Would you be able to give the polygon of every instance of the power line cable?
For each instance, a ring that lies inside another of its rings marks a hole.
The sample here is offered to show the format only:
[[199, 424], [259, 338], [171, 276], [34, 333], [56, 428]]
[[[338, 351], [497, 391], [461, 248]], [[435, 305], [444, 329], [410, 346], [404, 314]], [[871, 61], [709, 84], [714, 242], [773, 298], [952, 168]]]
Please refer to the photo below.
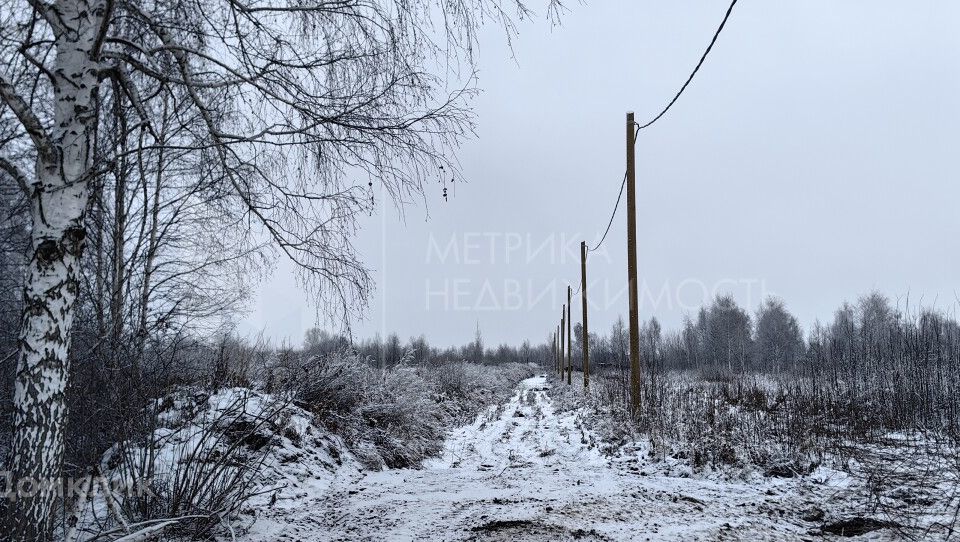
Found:
[[656, 122], [667, 113], [668, 110], [674, 105], [693, 79], [703, 64], [708, 55], [711, 51], [730, 16], [732, 11], [738, 0], [732, 0], [732, 1], [725, 14], [723, 19], [710, 42], [694, 69], [690, 74], [686, 81], [673, 98], [659, 114], [647, 123], [639, 126], [637, 131], [647, 128]]
[[603, 244], [610, 230], [621, 200], [627, 178], [627, 174], [625, 171], [620, 191], [604, 234], [596, 246], [588, 249], [589, 252], [595, 251]]
[[[704, 52], [695, 67], [679, 90], [661, 112], [652, 119], [643, 125], [637, 124], [636, 132], [649, 127], [660, 119], [670, 110], [690, 84], [704, 63], [707, 57], [716, 43], [730, 16], [734, 7], [738, 0], [732, 0], [721, 22]], [[608, 235], [620, 203], [627, 179], [627, 174], [625, 172], [618, 197], [606, 229], [599, 243], [594, 247], [587, 249], [591, 252], [600, 248]], [[636, 144], [636, 133], [633, 140]]]

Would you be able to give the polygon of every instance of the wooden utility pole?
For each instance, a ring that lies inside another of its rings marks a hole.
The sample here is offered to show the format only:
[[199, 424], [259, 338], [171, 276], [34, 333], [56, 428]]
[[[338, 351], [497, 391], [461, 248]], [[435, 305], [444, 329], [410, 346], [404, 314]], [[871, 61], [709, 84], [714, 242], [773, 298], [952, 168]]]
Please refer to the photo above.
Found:
[[631, 376], [631, 404], [633, 415], [638, 415], [640, 409], [641, 371], [639, 356], [638, 281], [636, 243], [636, 212], [635, 127], [634, 112], [628, 112], [626, 122], [627, 224], [629, 299], [629, 329]]
[[582, 309], [582, 319], [583, 341], [582, 345], [583, 367], [583, 377], [584, 389], [589, 388], [589, 376], [590, 372], [589, 365], [589, 346], [587, 292], [586, 258], [587, 254], [587, 247], [585, 241], [581, 241], [581, 287]]
[[560, 326], [558, 325], [555, 332], [555, 354], [556, 352], [555, 361], [556, 361], [555, 372], [559, 374], [561, 366], [561, 351]]
[[554, 335], [554, 339], [552, 347], [553, 347], [554, 353], [554, 368], [556, 371], [558, 357], [557, 350], [558, 337], [557, 336], [556, 331], [555, 329]]
[[565, 336], [565, 322], [566, 308], [562, 306], [560, 326], [560, 342], [561, 346], [560, 355], [560, 375], [562, 381], [563, 375], [563, 368], [565, 357], [564, 348], [565, 344], [564, 340]]
[[571, 307], [572, 288], [568, 285], [567, 295], [568, 294], [566, 309], [567, 325], [567, 384], [572, 385], [572, 348]]

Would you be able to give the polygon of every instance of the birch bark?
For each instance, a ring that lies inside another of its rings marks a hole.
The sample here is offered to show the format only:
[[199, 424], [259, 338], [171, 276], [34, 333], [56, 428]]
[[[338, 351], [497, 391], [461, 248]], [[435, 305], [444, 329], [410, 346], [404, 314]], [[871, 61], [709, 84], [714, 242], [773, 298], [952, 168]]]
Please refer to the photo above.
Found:
[[68, 379], [68, 356], [70, 333], [79, 286], [79, 262], [85, 240], [84, 213], [87, 205], [97, 113], [98, 64], [96, 60], [107, 5], [103, 2], [61, 0], [51, 7], [46, 15], [56, 29], [56, 58], [52, 74], [54, 82], [54, 116], [48, 143], [38, 154], [31, 196], [32, 248], [24, 292], [24, 304], [14, 396], [14, 434], [12, 472], [17, 491], [16, 499], [8, 506], [8, 532], [11, 540], [18, 542], [51, 540], [57, 486], [62, 487], [61, 474], [66, 416], [65, 392]]

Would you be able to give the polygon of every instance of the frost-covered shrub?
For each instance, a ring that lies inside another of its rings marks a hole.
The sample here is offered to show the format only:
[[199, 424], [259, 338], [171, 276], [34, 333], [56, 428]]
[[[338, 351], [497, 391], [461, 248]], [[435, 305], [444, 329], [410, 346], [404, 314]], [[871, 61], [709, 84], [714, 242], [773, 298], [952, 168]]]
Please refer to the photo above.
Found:
[[297, 370], [296, 399], [316, 414], [318, 422], [336, 434], [341, 435], [358, 458], [371, 468], [398, 468], [419, 466], [422, 461], [440, 452], [445, 431], [489, 404], [503, 399], [519, 381], [533, 373], [531, 368], [520, 364], [480, 365], [460, 362], [427, 366], [413, 366], [402, 363], [384, 368], [373, 367], [368, 361], [354, 354], [344, 353], [308, 361]]
[[358, 357], [345, 355], [335, 358], [315, 359], [308, 361], [303, 365], [287, 372], [293, 373], [285, 377], [286, 385], [292, 389], [297, 399], [310, 407], [311, 411], [323, 416], [333, 417], [332, 424], [338, 416], [352, 412], [365, 402], [371, 391], [370, 387], [377, 384], [373, 369]]
[[373, 385], [370, 389], [369, 400], [358, 409], [358, 421], [363, 429], [354, 438], [370, 438], [375, 444], [384, 465], [393, 468], [418, 466], [422, 460], [439, 453], [448, 417], [439, 404], [431, 398], [434, 388], [415, 369], [401, 365], [394, 368], [375, 372]]
[[497, 365], [484, 365], [462, 362], [454, 362], [428, 368], [421, 368], [421, 372], [435, 383], [437, 399], [444, 403], [450, 413], [459, 421], [467, 419], [486, 406], [506, 400], [518, 382], [533, 375], [533, 368], [527, 364], [512, 363]]
[[303, 374], [295, 389], [297, 400], [315, 414], [318, 422], [343, 438], [360, 460], [370, 467], [403, 467], [416, 465], [424, 458], [435, 452], [436, 443], [441, 433], [441, 410], [430, 398], [431, 387], [413, 369], [403, 366], [384, 369], [375, 368], [356, 355], [343, 354], [309, 361], [302, 369]]
[[[773, 476], [789, 476], [808, 473], [820, 462], [833, 443], [825, 434], [813, 430], [816, 420], [800, 415], [800, 410], [791, 397], [777, 382], [763, 376], [743, 377], [735, 381], [720, 381], [705, 378], [694, 372], [673, 371], [647, 378], [642, 385], [641, 411], [633, 417], [628, 409], [629, 402], [623, 399], [624, 376], [616, 373], [598, 374], [592, 377], [589, 399], [597, 416], [598, 426], [612, 452], [633, 441], [641, 432], [649, 438], [651, 456], [661, 459], [669, 458], [687, 461], [695, 470], [736, 468], [754, 471]], [[577, 401], [575, 397], [565, 398], [565, 385], [554, 392], [560, 406]]]
[[292, 416], [289, 405], [277, 399], [242, 388], [226, 388], [210, 394], [197, 388], [185, 388], [158, 401], [148, 410], [155, 422], [155, 430], [142, 440], [118, 442], [104, 456], [97, 470], [104, 483], [89, 495], [89, 502], [79, 502], [77, 509], [77, 531], [80, 540], [117, 537], [146, 529], [157, 529], [164, 539], [212, 540], [231, 531], [230, 522], [261, 485], [265, 461], [287, 431]]

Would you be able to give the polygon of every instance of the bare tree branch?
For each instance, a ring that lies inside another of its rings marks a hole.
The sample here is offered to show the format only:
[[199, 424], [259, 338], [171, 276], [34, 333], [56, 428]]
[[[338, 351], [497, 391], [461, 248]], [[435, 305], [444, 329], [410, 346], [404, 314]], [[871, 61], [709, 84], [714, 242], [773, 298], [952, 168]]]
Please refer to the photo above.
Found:
[[0, 156], [0, 169], [7, 173], [10, 177], [14, 179], [20, 189], [25, 197], [29, 198], [31, 194], [29, 186], [29, 181], [26, 175], [13, 163], [4, 157]]
[[19, 95], [12, 84], [4, 75], [0, 73], [0, 96], [16, 117], [32, 140], [39, 154], [47, 159], [52, 160], [56, 154], [49, 137], [41, 122], [24, 99]]

